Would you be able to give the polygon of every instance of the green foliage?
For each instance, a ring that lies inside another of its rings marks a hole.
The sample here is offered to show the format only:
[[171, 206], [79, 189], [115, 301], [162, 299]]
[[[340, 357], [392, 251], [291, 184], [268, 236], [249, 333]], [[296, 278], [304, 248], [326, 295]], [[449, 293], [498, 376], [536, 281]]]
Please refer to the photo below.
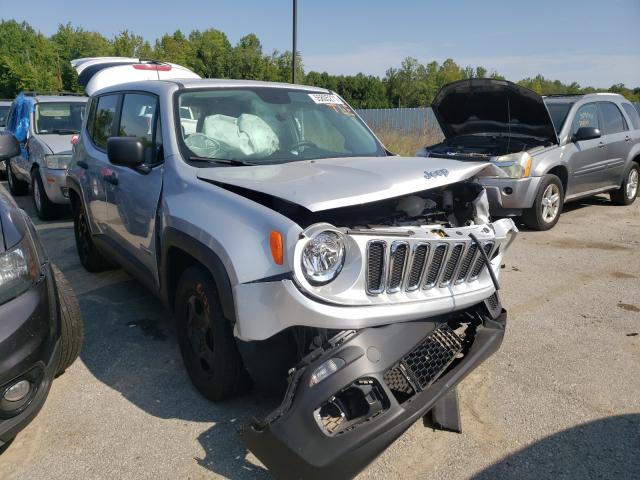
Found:
[[[264, 53], [260, 40], [253, 34], [244, 35], [234, 47], [223, 32], [212, 28], [202, 31], [195, 30], [186, 35], [178, 29], [172, 34], [164, 34], [152, 45], [142, 37], [124, 29], [110, 40], [96, 32], [86, 31], [70, 24], [60, 25], [56, 33], [48, 38], [37, 32], [27, 24], [9, 20], [0, 22], [0, 98], [13, 98], [20, 90], [55, 91], [80, 91], [76, 82], [76, 75], [69, 62], [75, 58], [103, 56], [121, 56], [160, 60], [185, 65], [204, 78], [235, 78], [287, 82], [291, 81], [291, 51]], [[460, 66], [451, 58], [440, 64], [435, 61], [423, 64], [413, 57], [404, 58], [399, 68], [390, 68], [383, 78], [360, 73], [356, 75], [332, 75], [326, 72], [304, 72], [302, 57], [297, 52], [297, 82], [334, 90], [355, 108], [423, 107], [430, 105], [439, 89], [449, 82], [470, 78], [484, 78], [505, 79], [498, 73], [479, 66]], [[581, 87], [578, 83], [564, 84], [558, 80], [550, 80], [540, 75], [520, 80], [519, 84], [543, 94], [564, 93], [588, 93], [598, 91], [591, 87]], [[640, 101], [640, 88], [631, 89], [617, 83], [607, 90], [621, 94], [633, 101]]]

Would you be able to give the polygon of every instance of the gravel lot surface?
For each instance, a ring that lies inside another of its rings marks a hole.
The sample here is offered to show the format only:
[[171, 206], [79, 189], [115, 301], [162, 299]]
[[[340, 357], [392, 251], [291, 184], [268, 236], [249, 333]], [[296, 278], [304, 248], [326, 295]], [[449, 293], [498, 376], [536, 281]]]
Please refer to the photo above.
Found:
[[[501, 276], [503, 302], [509, 312], [509, 325], [503, 348], [462, 383], [461, 388], [463, 435], [434, 431], [418, 422], [357, 478], [463, 479], [470, 478], [565, 479], [640, 478], [640, 201], [631, 207], [615, 207], [600, 197], [567, 206], [558, 226], [550, 232], [523, 231], [509, 253]], [[242, 446], [234, 432], [250, 415], [270, 408], [257, 393], [219, 405], [203, 400], [191, 386], [181, 362], [171, 318], [151, 295], [121, 270], [92, 275], [83, 270], [77, 258], [70, 220], [44, 223], [34, 220], [50, 255], [67, 276], [77, 292], [86, 323], [86, 337], [80, 359], [54, 382], [48, 401], [35, 421], [23, 432], [0, 458], [0, 479], [120, 479], [211, 478], [252, 479], [271, 478], [266, 470]], [[21, 197], [17, 201], [35, 218], [31, 198]]]

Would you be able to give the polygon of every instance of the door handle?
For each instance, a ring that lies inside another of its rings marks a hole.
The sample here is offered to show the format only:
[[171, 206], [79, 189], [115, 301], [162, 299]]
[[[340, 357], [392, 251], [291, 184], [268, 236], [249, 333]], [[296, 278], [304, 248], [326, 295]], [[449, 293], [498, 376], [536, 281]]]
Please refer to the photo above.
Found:
[[604, 142], [599, 142], [598, 144], [598, 148], [604, 148], [605, 144]]
[[118, 178], [116, 174], [114, 173], [110, 173], [112, 174], [104, 175], [103, 174], [103, 179], [107, 182], [113, 185], [118, 185]]
[[88, 169], [89, 166], [88, 165], [85, 161], [81, 160], [79, 161], [77, 161], [76, 164], [80, 167], [84, 169]]
[[625, 142], [629, 142], [631, 140], [630, 136], [626, 135], [628, 136], [625, 136]]

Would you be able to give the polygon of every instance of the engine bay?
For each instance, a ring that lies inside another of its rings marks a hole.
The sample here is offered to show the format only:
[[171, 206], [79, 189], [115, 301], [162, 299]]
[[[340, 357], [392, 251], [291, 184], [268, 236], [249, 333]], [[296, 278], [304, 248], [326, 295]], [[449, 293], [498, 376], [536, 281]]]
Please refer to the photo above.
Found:
[[423, 156], [446, 156], [446, 158], [464, 160], [487, 161], [503, 155], [520, 152], [529, 151], [537, 147], [542, 147], [550, 143], [533, 137], [525, 136], [520, 137], [497, 135], [461, 135], [446, 140], [441, 143], [426, 148], [423, 152]]

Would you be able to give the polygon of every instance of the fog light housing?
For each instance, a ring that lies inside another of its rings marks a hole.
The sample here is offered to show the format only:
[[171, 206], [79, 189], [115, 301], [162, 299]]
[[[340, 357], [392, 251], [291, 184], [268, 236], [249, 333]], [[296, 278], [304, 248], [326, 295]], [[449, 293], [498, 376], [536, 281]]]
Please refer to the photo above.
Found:
[[319, 367], [317, 367], [314, 371], [311, 376], [309, 384], [310, 387], [316, 385], [336, 372], [345, 365], [345, 361], [340, 358], [332, 358], [322, 363]]
[[9, 402], [19, 402], [23, 400], [28, 396], [31, 391], [31, 383], [27, 380], [23, 379], [15, 383], [6, 389], [3, 396], [3, 399]]

